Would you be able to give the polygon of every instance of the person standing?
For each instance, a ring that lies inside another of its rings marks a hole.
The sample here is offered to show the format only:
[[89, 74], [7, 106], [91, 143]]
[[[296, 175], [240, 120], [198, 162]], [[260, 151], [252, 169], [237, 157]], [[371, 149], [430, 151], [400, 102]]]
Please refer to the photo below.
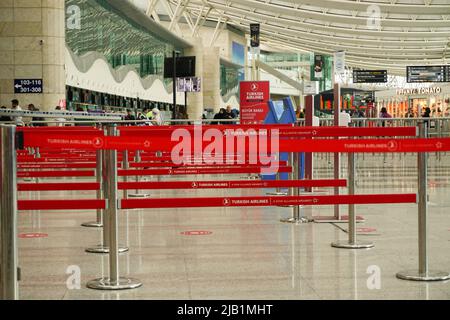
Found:
[[[11, 102], [12, 106], [12, 110], [18, 111], [22, 111], [22, 108], [21, 108], [18, 100], [17, 99], [13, 99]], [[15, 116], [13, 120], [17, 126], [24, 126], [23, 117], [21, 116]]]
[[151, 112], [152, 112], [152, 119], [151, 121], [152, 125], [162, 125], [163, 123], [162, 115], [161, 114], [160, 110], [156, 107], [154, 108], [153, 108]]

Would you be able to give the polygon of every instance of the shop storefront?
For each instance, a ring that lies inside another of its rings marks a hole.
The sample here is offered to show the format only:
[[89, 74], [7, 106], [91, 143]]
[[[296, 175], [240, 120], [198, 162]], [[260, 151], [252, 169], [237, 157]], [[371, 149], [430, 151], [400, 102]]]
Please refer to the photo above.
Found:
[[420, 117], [424, 112], [426, 108], [430, 108], [431, 112], [431, 117], [450, 117], [450, 85], [436, 85], [436, 86], [407, 89], [388, 90], [375, 92], [375, 99], [378, 113], [384, 106], [393, 117], [403, 118], [401, 117]]

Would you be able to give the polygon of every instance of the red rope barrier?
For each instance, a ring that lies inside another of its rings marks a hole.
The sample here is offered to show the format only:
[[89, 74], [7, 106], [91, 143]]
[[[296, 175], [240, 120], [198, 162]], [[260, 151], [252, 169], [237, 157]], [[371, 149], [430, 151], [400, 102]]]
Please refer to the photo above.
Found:
[[62, 170], [60, 171], [31, 171], [33, 172], [21, 171], [17, 172], [17, 177], [21, 178], [28, 177], [48, 177], [46, 178], [55, 177], [91, 177], [95, 176], [95, 171], [72, 171]]
[[322, 205], [347, 204], [372, 204], [395, 203], [416, 203], [416, 194], [379, 194], [375, 195], [349, 195], [327, 196], [300, 196], [266, 197], [222, 197], [200, 198], [176, 198], [154, 199], [128, 199], [122, 200], [121, 209], [159, 208], [216, 207], [236, 207], [259, 206], [274, 206], [297, 205], [309, 205], [313, 206]]
[[77, 183], [17, 183], [18, 191], [72, 191], [93, 190], [97, 190], [101, 187], [99, 183], [82, 182]]
[[86, 210], [105, 209], [105, 200], [90, 199], [84, 200], [78, 200], [18, 200], [18, 210]]

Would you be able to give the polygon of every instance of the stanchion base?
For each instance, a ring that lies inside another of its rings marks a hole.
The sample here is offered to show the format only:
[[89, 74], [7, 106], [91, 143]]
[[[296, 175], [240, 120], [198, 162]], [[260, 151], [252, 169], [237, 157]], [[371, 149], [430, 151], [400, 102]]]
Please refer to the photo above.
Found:
[[266, 195], [281, 196], [287, 196], [288, 194], [284, 192], [267, 192]]
[[349, 243], [349, 241], [347, 240], [341, 240], [343, 241], [339, 241], [331, 243], [331, 246], [336, 248], [353, 249], [365, 249], [374, 247], [374, 245], [372, 242], [366, 241], [358, 241], [355, 243]]
[[[317, 223], [348, 223], [348, 216], [341, 216], [341, 218], [339, 219], [337, 219], [333, 216], [328, 216], [330, 217], [324, 216], [315, 216], [317, 217], [313, 217], [314, 222]], [[365, 222], [365, 218], [363, 216], [357, 215], [356, 218], [356, 222], [359, 223]]]
[[82, 223], [81, 226], [86, 227], [94, 227], [96, 228], [103, 227], [103, 223], [95, 221], [91, 222]]
[[[90, 253], [106, 254], [109, 253], [109, 247], [104, 246], [102, 245], [98, 245], [98, 246], [87, 248], [86, 247], [85, 252]], [[129, 249], [128, 247], [120, 246], [118, 250], [119, 253], [123, 253], [128, 251]]]
[[294, 218], [290, 217], [292, 218], [286, 218], [280, 219], [280, 222], [285, 223], [301, 224], [311, 222], [311, 221], [306, 218]]
[[259, 179], [259, 176], [255, 175], [256, 176], [245, 176], [241, 177], [241, 179], [248, 180], [255, 180]]
[[87, 287], [92, 289], [101, 290], [117, 290], [134, 289], [142, 286], [142, 284], [139, 280], [131, 278], [124, 278], [120, 277], [118, 282], [111, 283], [110, 278], [100, 278], [92, 280], [87, 283]]
[[420, 281], [442, 281], [449, 280], [450, 278], [450, 273], [446, 272], [436, 271], [429, 271], [426, 274], [420, 273], [416, 270], [407, 270], [409, 271], [404, 271], [396, 273], [396, 277], [403, 280]]
[[128, 197], [133, 198], [145, 198], [150, 197], [150, 194], [128, 194]]

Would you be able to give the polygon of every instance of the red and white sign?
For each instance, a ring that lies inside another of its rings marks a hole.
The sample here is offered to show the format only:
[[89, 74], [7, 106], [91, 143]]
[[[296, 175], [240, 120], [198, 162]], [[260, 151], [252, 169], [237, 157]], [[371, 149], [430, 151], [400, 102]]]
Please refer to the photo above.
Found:
[[267, 102], [270, 98], [270, 81], [240, 81], [240, 114], [241, 124], [262, 124], [267, 116], [269, 109]]
[[193, 236], [202, 235], [209, 235], [213, 233], [210, 231], [198, 230], [194, 230], [192, 231], [184, 231], [180, 233], [183, 235]]
[[33, 238], [44, 238], [48, 237], [48, 234], [42, 233], [22, 233], [17, 236], [20, 238], [24, 238], [28, 239]]
[[376, 228], [366, 227], [361, 227], [356, 229], [358, 233], [369, 233], [376, 232], [377, 230]]

